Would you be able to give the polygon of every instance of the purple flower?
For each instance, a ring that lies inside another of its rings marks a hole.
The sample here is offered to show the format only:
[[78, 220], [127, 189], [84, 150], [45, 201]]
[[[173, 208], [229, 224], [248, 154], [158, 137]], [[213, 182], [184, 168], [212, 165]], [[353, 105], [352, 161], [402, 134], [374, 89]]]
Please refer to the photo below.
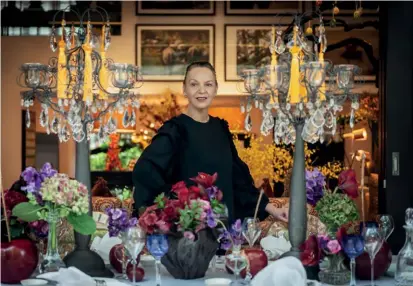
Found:
[[208, 210], [207, 211], [207, 223], [208, 227], [213, 228], [215, 228], [217, 226], [217, 222], [215, 218], [215, 215], [211, 209], [210, 209]]
[[316, 168], [315, 167], [314, 171], [310, 171], [306, 170], [305, 177], [306, 175], [306, 188], [307, 202], [312, 205], [315, 206], [320, 199], [322, 198], [323, 194], [323, 189], [325, 185], [325, 178], [321, 172]]
[[128, 228], [132, 227], [137, 225], [137, 218], [134, 217], [129, 219], [127, 211], [124, 209], [112, 208], [108, 208], [105, 212], [108, 216], [109, 217], [108, 222], [108, 226], [109, 236], [112, 237], [117, 236], [122, 232], [124, 232], [128, 230]]
[[231, 227], [230, 231], [224, 230], [220, 235], [218, 239], [219, 240], [221, 244], [221, 248], [225, 249], [223, 250], [228, 250], [232, 246], [237, 245], [241, 245], [244, 241], [244, 239], [242, 233], [241, 220], [237, 219], [233, 225]]
[[218, 189], [216, 186], [211, 186], [213, 187], [210, 187], [204, 190], [207, 192], [208, 197], [210, 200], [215, 199], [217, 195], [219, 190]]
[[48, 163], [45, 163], [41, 169], [40, 174], [42, 181], [46, 178], [48, 178], [53, 177], [56, 173], [57, 175], [57, 170], [53, 169], [51, 164], [47, 162]]

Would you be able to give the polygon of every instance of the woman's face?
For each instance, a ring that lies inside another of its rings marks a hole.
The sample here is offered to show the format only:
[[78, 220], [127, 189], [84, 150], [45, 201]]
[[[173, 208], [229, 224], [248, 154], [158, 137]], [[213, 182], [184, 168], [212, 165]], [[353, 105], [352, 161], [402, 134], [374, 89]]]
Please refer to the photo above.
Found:
[[213, 72], [209, 69], [205, 67], [195, 67], [188, 72], [186, 80], [183, 86], [183, 91], [184, 95], [188, 98], [189, 104], [196, 108], [200, 110], [209, 108], [211, 104], [213, 99], [217, 93], [217, 86], [216, 79]]

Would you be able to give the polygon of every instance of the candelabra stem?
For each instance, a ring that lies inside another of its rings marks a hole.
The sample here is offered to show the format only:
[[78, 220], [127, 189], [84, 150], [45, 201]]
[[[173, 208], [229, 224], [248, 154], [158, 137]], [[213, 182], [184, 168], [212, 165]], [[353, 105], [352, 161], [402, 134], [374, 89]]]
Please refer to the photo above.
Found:
[[296, 135], [294, 157], [293, 168], [292, 172], [291, 185], [289, 204], [289, 224], [288, 222], [289, 239], [292, 246], [290, 251], [284, 254], [283, 257], [292, 256], [300, 259], [300, 245], [306, 240], [307, 224], [307, 208], [306, 199], [305, 176], [305, 165], [304, 142], [301, 136], [304, 125], [304, 121], [301, 121], [295, 124]]
[[[89, 249], [90, 239], [91, 241], [91, 235], [83, 235], [76, 232], [74, 233], [75, 243], [75, 249], [64, 258], [64, 261], [67, 267], [73, 266], [93, 277], [113, 277], [113, 274], [110, 270], [106, 269], [103, 259], [95, 252]], [[92, 204], [91, 181], [89, 153], [89, 147], [87, 139], [76, 144], [76, 152], [75, 175], [76, 180], [84, 184], [87, 188], [89, 192], [89, 215], [92, 215], [93, 211]], [[84, 125], [84, 130], [86, 131]]]

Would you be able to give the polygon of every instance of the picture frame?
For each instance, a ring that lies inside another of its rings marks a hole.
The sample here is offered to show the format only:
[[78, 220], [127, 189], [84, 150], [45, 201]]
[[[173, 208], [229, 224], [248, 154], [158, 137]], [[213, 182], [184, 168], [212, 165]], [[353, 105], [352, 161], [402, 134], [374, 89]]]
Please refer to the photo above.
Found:
[[215, 63], [215, 24], [187, 24], [173, 25], [165, 24], [161, 25], [143, 24], [136, 24], [136, 37], [135, 42], [136, 50], [135, 57], [136, 65], [140, 67], [143, 78], [146, 82], [157, 81], [183, 81], [187, 65], [194, 61], [207, 61], [214, 65]]
[[216, 7], [215, 1], [135, 1], [136, 7], [136, 15], [139, 16], [200, 16], [215, 15]]
[[[241, 81], [241, 71], [244, 69], [262, 67], [271, 63], [271, 54], [269, 49], [269, 45], [272, 35], [272, 25], [266, 24], [247, 25], [241, 24], [226, 24], [224, 30], [224, 38], [225, 44], [224, 48], [225, 62], [225, 81], [232, 82]], [[281, 26], [275, 26], [276, 30], [280, 28], [284, 30], [288, 27], [285, 25]], [[251, 52], [252, 45], [256, 51]], [[256, 59], [252, 58], [256, 55]]]
[[277, 15], [281, 16], [286, 15], [292, 15], [303, 12], [303, 1], [224, 1], [225, 9], [225, 16], [249, 16], [264, 15], [273, 16]]
[[[335, 27], [325, 26], [328, 48], [325, 53], [324, 58], [331, 61], [333, 65], [348, 64], [354, 64], [361, 68], [361, 72], [360, 75], [355, 77], [355, 81], [368, 82], [375, 82], [377, 77], [378, 70], [379, 48], [379, 31], [372, 27], [366, 27], [362, 29], [356, 29], [349, 31], [344, 31], [344, 27], [339, 24]], [[340, 47], [340, 43], [348, 39], [358, 39], [353, 42], [357, 45], [344, 45]], [[313, 26], [313, 31], [316, 31], [317, 26]], [[329, 50], [333, 47], [333, 50]], [[370, 44], [371, 46], [371, 52], [370, 49]]]

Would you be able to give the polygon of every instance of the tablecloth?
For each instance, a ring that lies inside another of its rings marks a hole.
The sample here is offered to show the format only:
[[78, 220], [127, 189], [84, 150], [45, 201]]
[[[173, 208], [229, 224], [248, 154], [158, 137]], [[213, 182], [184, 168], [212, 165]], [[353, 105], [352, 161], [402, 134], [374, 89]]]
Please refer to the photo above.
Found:
[[[161, 271], [162, 275], [162, 286], [203, 286], [205, 279], [212, 278], [228, 278], [232, 280], [233, 276], [226, 273], [222, 268], [218, 266], [215, 270], [210, 269], [204, 278], [193, 280], [181, 280], [175, 279], [162, 267]], [[137, 284], [144, 286], [154, 285], [155, 279], [155, 273], [154, 266], [148, 265], [144, 267], [145, 273], [145, 279]], [[394, 286], [395, 284], [394, 279], [390, 277], [383, 277], [376, 281], [376, 286]], [[364, 286], [369, 286], [371, 281], [358, 281], [357, 285]], [[0, 284], [2, 286], [9, 286], [9, 284]], [[121, 280], [122, 282], [126, 282], [125, 280]], [[323, 284], [323, 286], [327, 286], [329, 285]]]

